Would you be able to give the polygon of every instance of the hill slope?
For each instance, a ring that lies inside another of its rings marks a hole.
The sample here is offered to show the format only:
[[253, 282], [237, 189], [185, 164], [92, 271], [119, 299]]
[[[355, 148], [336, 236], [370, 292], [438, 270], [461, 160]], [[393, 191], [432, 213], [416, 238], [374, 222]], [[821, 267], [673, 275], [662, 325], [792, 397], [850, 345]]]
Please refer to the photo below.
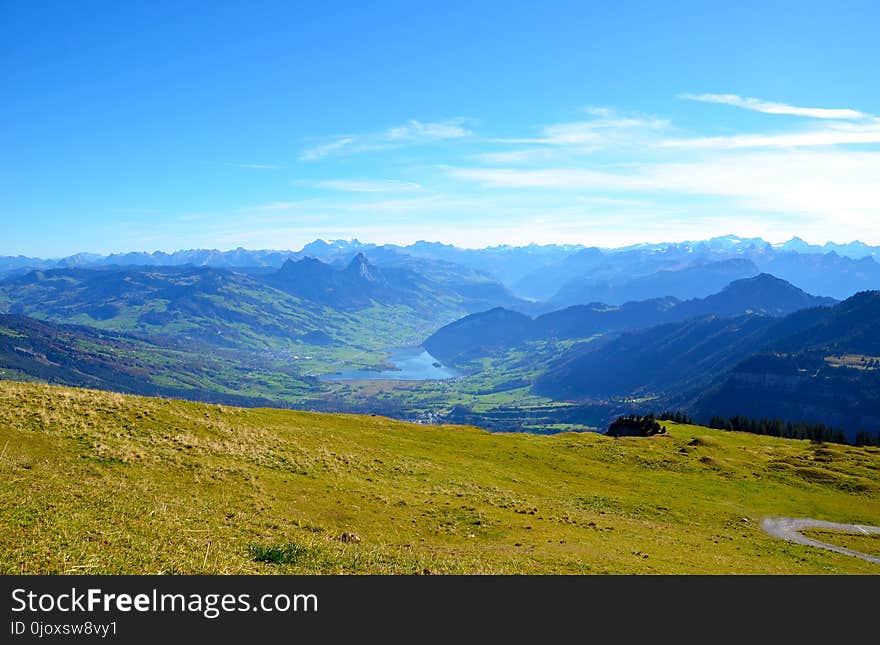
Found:
[[381, 418], [236, 408], [0, 381], [0, 573], [740, 573], [877, 573], [876, 565], [850, 557], [775, 540], [758, 528], [761, 517], [806, 515], [831, 521], [880, 525], [880, 493], [876, 479], [880, 456], [877, 449], [828, 446], [670, 424], [668, 437], [616, 439], [594, 434], [494, 435], [466, 427], [410, 425]]
[[764, 346], [756, 345], [754, 350], [761, 350], [734, 367], [716, 386], [702, 393], [694, 407], [695, 414], [704, 420], [715, 414], [726, 416], [777, 417], [794, 421], [807, 420], [844, 429], [852, 440], [860, 429], [876, 434], [880, 428], [880, 292], [862, 292], [834, 307], [800, 312], [780, 321], [772, 330], [774, 338]]
[[733, 318], [704, 317], [628, 333], [607, 343], [570, 352], [553, 365], [536, 381], [534, 389], [537, 393], [559, 399], [581, 399], [593, 397], [626, 396], [676, 392], [704, 384], [720, 372], [732, 367], [766, 343], [767, 334], [773, 323], [773, 318], [749, 315]]
[[650, 399], [653, 407], [683, 407], [699, 420], [707, 421], [713, 416], [743, 415], [827, 424], [846, 432], [851, 441], [861, 429], [876, 435], [880, 422], [880, 292], [863, 292], [832, 307], [819, 307], [800, 310], [781, 319], [753, 314], [731, 318], [705, 317], [630, 332], [605, 342], [574, 348], [557, 360], [536, 381], [534, 388], [538, 394], [554, 398], [580, 401], [606, 397]]
[[59, 325], [20, 316], [0, 314], [0, 378], [61, 384], [137, 394], [171, 396], [216, 403], [248, 406], [265, 405], [286, 406], [316, 387], [312, 379], [303, 379], [288, 365], [255, 360], [238, 352], [201, 352], [182, 343], [174, 343], [77, 326]]
[[423, 346], [434, 356], [448, 363], [460, 363], [501, 352], [530, 336], [534, 327], [534, 321], [524, 314], [498, 307], [485, 312], [469, 315], [443, 327], [424, 341]]
[[306, 333], [319, 330], [341, 338], [348, 323], [345, 318], [319, 304], [301, 301], [252, 277], [224, 269], [197, 267], [117, 267], [97, 269], [56, 269], [34, 272], [0, 283], [0, 307], [5, 306], [9, 313], [26, 315], [62, 323], [81, 324], [112, 331], [135, 332], [221, 346], [262, 350], [267, 348], [288, 346], [292, 340]]
[[614, 304], [621, 304], [629, 301], [671, 296], [684, 300], [705, 297], [718, 291], [733, 281], [756, 276], [760, 272], [754, 263], [746, 259], [731, 259], [722, 261], [699, 264], [679, 269], [668, 269], [616, 283], [612, 281], [598, 282], [593, 277], [585, 276], [566, 281], [550, 299], [553, 304], [561, 306], [598, 301]]

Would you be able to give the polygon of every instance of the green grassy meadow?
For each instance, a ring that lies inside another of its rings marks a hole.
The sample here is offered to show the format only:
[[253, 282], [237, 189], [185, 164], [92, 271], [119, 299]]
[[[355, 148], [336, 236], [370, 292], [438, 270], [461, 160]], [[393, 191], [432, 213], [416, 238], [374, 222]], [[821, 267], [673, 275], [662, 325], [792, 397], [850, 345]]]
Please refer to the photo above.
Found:
[[493, 434], [470, 427], [407, 424], [381, 417], [238, 408], [18, 382], [0, 381], [0, 574], [75, 573], [123, 574], [378, 573], [382, 574], [521, 573], [601, 574], [605, 573], [878, 574], [877, 564], [768, 537], [758, 526], [762, 517], [776, 515], [880, 525], [880, 449], [820, 444], [671, 424], [667, 436], [615, 439], [592, 433], [565, 433], [553, 435]]

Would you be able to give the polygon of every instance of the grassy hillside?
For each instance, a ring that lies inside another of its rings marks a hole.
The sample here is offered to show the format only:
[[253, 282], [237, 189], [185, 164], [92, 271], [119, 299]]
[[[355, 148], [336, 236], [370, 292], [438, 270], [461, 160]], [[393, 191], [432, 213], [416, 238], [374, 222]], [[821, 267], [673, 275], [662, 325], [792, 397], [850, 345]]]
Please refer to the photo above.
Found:
[[758, 523], [766, 515], [804, 516], [833, 521], [880, 525], [880, 450], [784, 440], [671, 424], [668, 437], [614, 439], [594, 434], [495, 435], [467, 427], [411, 425], [382, 418], [226, 407], [15, 382], [0, 382], [0, 573], [669, 573], [878, 573], [877, 566], [858, 559], [783, 542], [763, 534]]
[[380, 270], [360, 256], [343, 270], [312, 259], [286, 263], [279, 271], [245, 271], [190, 266], [73, 268], [35, 271], [0, 282], [0, 312], [19, 314], [63, 324], [85, 325], [108, 331], [141, 334], [208, 346], [255, 352], [288, 352], [316, 356], [323, 365], [304, 366], [307, 370], [332, 371], [331, 366], [358, 353], [374, 366], [381, 362], [380, 356], [362, 356], [396, 346], [416, 344], [440, 327], [467, 314], [500, 303], [510, 305], [520, 302], [500, 285], [480, 276], [465, 276], [451, 284], [441, 284], [407, 269], [391, 268]]
[[83, 326], [56, 325], [26, 317], [0, 314], [0, 379], [43, 382], [155, 396], [166, 396], [245, 406], [266, 405], [289, 406], [317, 388], [313, 380], [298, 378], [295, 366], [239, 352], [206, 349], [173, 342], [103, 331]]

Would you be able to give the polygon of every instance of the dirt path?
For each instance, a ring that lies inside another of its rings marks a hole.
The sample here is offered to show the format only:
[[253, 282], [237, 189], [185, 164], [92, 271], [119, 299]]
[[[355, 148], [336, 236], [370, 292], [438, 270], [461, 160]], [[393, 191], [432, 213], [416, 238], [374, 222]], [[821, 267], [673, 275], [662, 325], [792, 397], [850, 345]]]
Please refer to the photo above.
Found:
[[761, 521], [761, 528], [772, 536], [800, 544], [824, 549], [860, 558], [880, 565], [880, 558], [842, 547], [815, 540], [802, 535], [801, 531], [811, 529], [826, 529], [866, 535], [873, 534], [880, 534], [880, 527], [837, 523], [804, 518], [767, 517]]

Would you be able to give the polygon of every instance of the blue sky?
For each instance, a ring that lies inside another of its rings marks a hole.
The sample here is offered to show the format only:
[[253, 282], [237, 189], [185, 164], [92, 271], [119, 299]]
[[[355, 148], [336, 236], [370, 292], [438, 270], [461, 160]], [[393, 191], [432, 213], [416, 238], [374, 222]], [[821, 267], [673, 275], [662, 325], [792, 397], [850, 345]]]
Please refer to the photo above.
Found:
[[873, 2], [606, 2], [291, 3], [287, 2], [14, 2], [0, 1], [0, 254], [50, 256], [74, 253], [191, 248], [298, 248], [315, 237], [403, 243], [425, 238], [468, 246], [561, 242], [614, 246], [646, 241], [678, 241], [731, 233], [782, 241], [796, 234], [812, 242], [861, 240], [880, 245], [880, 48], [875, 44], [880, 8]]

